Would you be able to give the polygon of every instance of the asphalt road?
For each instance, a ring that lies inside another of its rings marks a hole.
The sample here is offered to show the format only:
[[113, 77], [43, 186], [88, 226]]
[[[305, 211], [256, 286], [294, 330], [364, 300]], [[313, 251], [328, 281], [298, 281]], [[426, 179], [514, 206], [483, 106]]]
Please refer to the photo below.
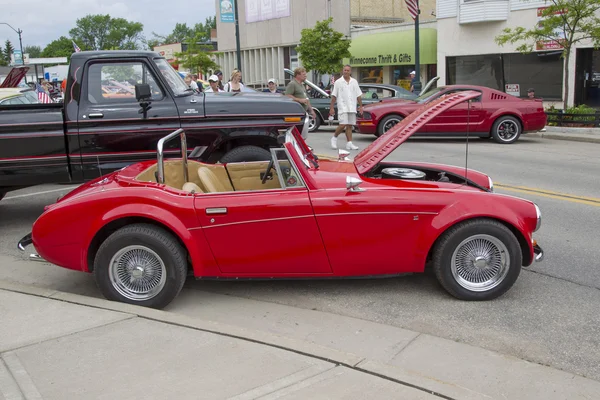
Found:
[[[474, 139], [469, 142], [468, 166], [492, 175], [498, 193], [531, 199], [540, 206], [543, 216], [542, 228], [535, 236], [547, 254], [544, 261], [524, 270], [513, 288], [500, 299], [484, 303], [462, 302], [448, 296], [429, 274], [394, 279], [331, 281], [261, 282], [206, 282], [188, 281], [184, 289], [186, 301], [174, 301], [167, 310], [193, 316], [198, 315], [228, 321], [222, 308], [205, 306], [227, 298], [237, 306], [250, 302], [246, 317], [249, 323], [263, 317], [274, 303], [307, 309], [329, 312], [414, 330], [478, 346], [600, 380], [600, 235], [598, 229], [600, 220], [600, 145], [544, 139], [525, 136], [513, 145], [500, 145], [490, 140]], [[15, 248], [16, 241], [30, 230], [30, 225], [43, 210], [44, 205], [54, 201], [58, 195], [67, 192], [72, 186], [45, 185], [10, 193], [0, 203], [0, 255], [25, 259]], [[91, 276], [32, 262], [30, 267], [21, 269], [0, 265], [0, 278], [99, 297]], [[465, 140], [411, 139], [389, 157], [395, 160], [408, 160], [465, 165]], [[324, 131], [310, 135], [309, 144], [322, 154], [335, 154], [329, 147], [330, 132]], [[355, 135], [354, 143], [363, 148], [373, 141], [372, 137]], [[270, 315], [274, 321], [282, 316]], [[346, 144], [341, 137], [338, 144]]]

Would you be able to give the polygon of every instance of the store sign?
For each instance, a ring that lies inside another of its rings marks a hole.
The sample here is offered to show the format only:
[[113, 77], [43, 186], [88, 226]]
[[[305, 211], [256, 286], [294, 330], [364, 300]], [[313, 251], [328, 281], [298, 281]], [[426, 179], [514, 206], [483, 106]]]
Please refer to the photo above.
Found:
[[159, 54], [164, 57], [168, 60], [172, 60], [174, 58], [174, 54], [173, 49], [164, 49], [166, 50], [161, 50], [160, 49]]
[[231, 23], [235, 22], [234, 10], [234, 6], [233, 2], [236, 0], [221, 0], [219, 1], [220, 9], [220, 21], [223, 23]]
[[249, 23], [280, 18], [289, 17], [291, 14], [290, 0], [245, 0], [246, 8], [246, 22]]
[[381, 55], [381, 54], [371, 57], [350, 57], [350, 60], [349, 64], [353, 66], [368, 65], [386, 65], [409, 64], [413, 64], [412, 55], [407, 53], [401, 53], [399, 54], [393, 54]]
[[23, 60], [23, 56], [21, 51], [19, 50], [14, 50], [12, 54], [11, 60], [13, 65], [22, 65], [24, 64]]
[[[557, 50], [563, 49], [563, 45], [562, 43], [565, 39], [565, 31], [561, 28], [556, 28], [552, 34], [553, 37], [556, 37], [556, 40], [548, 40], [538, 41], [536, 44], [536, 51]], [[543, 11], [549, 7], [542, 7], [537, 9], [538, 28], [542, 28], [542, 21], [548, 17], [543, 16]], [[552, 16], [561, 15], [567, 12], [564, 10], [558, 10], [553, 13]]]
[[506, 93], [513, 96], [520, 97], [520, 85], [518, 84], [505, 84], [505, 93]]

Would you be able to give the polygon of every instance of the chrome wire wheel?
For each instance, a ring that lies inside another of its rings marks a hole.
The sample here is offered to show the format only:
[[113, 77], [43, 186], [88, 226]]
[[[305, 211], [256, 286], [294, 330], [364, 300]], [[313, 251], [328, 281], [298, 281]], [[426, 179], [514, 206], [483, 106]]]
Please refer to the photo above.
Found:
[[465, 289], [475, 292], [482, 292], [491, 290], [501, 284], [507, 275], [510, 269], [510, 258], [508, 250], [505, 244], [500, 240], [494, 236], [483, 234], [479, 234], [468, 237], [457, 246], [452, 255], [451, 262], [451, 273], [456, 282]]
[[142, 301], [151, 299], [158, 295], [165, 286], [167, 274], [165, 264], [155, 251], [145, 246], [139, 245], [132, 245], [123, 248], [116, 252], [112, 258], [109, 265], [109, 278], [112, 285], [117, 292], [128, 299], [136, 301]]
[[520, 128], [518, 125], [518, 123], [510, 119], [506, 119], [499, 124], [497, 128], [497, 134], [500, 140], [506, 141], [510, 141], [514, 139], [516, 135], [518, 135]]

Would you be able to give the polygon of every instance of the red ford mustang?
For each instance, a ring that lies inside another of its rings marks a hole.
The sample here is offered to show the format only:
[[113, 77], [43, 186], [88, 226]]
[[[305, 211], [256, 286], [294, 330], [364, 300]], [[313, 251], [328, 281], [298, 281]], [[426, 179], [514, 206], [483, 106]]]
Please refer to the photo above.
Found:
[[393, 99], [365, 106], [363, 115], [357, 122], [359, 133], [381, 135], [407, 116], [423, 105], [450, 94], [463, 91], [477, 91], [480, 95], [474, 99], [456, 106], [442, 113], [430, 121], [417, 132], [415, 136], [466, 136], [467, 132], [472, 136], [485, 137], [491, 137], [499, 143], [506, 144], [515, 142], [522, 133], [539, 131], [546, 126], [547, 119], [541, 100], [521, 99], [487, 87], [462, 85], [440, 86], [423, 94], [415, 100], [400, 100]]
[[442, 286], [456, 298], [468, 300], [488, 300], [501, 295], [514, 284], [522, 267], [543, 259], [543, 251], [532, 238], [541, 223], [540, 209], [531, 201], [493, 193], [493, 184], [488, 175], [461, 167], [411, 162], [387, 162], [383, 159], [426, 123], [445, 111], [481, 94], [468, 90], [439, 99], [416, 111], [356, 156], [354, 161], [345, 160], [348, 153], [341, 150], [339, 159], [315, 156], [295, 128], [286, 131], [284, 147], [271, 149], [272, 160], [261, 162], [206, 164], [187, 159], [187, 152], [183, 150], [181, 159], [163, 160], [163, 144], [172, 138], [182, 138], [182, 150], [187, 148], [183, 131], [176, 131], [159, 141], [157, 162], [138, 163], [80, 186], [46, 209], [33, 225], [32, 232], [18, 242], [19, 249], [33, 243], [39, 255], [32, 255], [65, 268], [92, 273], [103, 295], [108, 299], [157, 308], [164, 307], [176, 297], [189, 273], [198, 279], [235, 279], [384, 277], [424, 271], [426, 264], [431, 266]]

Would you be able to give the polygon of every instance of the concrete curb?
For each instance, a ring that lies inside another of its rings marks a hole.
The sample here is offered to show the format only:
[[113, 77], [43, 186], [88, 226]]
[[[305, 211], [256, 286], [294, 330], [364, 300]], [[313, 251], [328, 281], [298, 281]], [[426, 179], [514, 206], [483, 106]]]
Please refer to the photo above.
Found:
[[[475, 398], [472, 391], [438, 379], [416, 375], [402, 368], [374, 361], [349, 353], [308, 342], [250, 329], [242, 328], [213, 321], [200, 320], [159, 310], [101, 299], [9, 282], [0, 280], [0, 289], [13, 292], [56, 300], [78, 305], [122, 313], [149, 320], [234, 338], [281, 349], [329, 362], [395, 382], [446, 399], [458, 398], [465, 399]], [[442, 388], [449, 394], [443, 394], [436, 390], [428, 389], [431, 387]]]
[[537, 137], [547, 139], [559, 140], [580, 142], [593, 143], [600, 143], [600, 133], [595, 134], [581, 133], [564, 133], [552, 131], [545, 131], [547, 132], [527, 133], [522, 137]]

